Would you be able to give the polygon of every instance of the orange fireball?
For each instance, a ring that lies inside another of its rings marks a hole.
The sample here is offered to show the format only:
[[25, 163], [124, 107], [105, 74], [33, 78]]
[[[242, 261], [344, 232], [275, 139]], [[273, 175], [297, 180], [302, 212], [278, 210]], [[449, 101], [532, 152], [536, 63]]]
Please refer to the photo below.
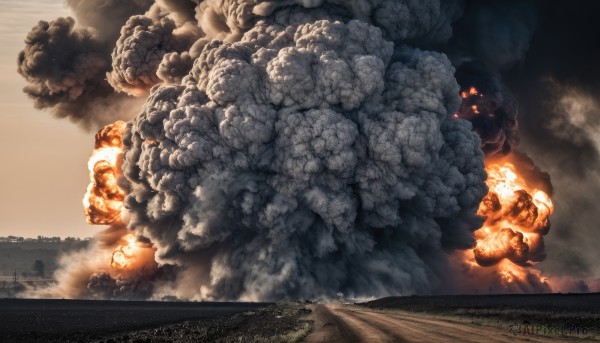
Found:
[[[122, 214], [126, 192], [118, 186], [118, 180], [122, 173], [121, 169], [123, 156], [123, 138], [127, 123], [118, 121], [101, 129], [95, 136], [95, 148], [88, 162], [88, 168], [90, 172], [90, 182], [83, 200], [87, 222], [91, 224], [112, 226], [106, 232], [111, 232], [111, 238], [114, 234], [118, 244], [111, 253], [107, 251], [107, 263], [118, 276], [155, 272], [158, 266], [154, 259], [155, 248], [150, 244], [139, 241], [134, 234], [127, 234], [126, 222]], [[112, 242], [107, 247], [114, 247]]]
[[154, 256], [156, 250], [151, 244], [140, 242], [134, 234], [126, 234], [119, 240], [118, 245], [112, 254], [110, 265], [113, 270], [120, 274], [128, 274], [151, 273], [156, 270], [158, 265], [155, 261]]
[[122, 244], [113, 252], [111, 263], [111, 267], [116, 271], [120, 271], [129, 269], [133, 264], [135, 260], [137, 254], [140, 248], [136, 240], [136, 237], [130, 234], [126, 234], [121, 240]]
[[547, 193], [529, 185], [523, 176], [519, 174], [514, 164], [505, 161], [491, 163], [485, 167], [489, 177], [486, 182], [490, 190], [479, 206], [478, 214], [485, 218], [484, 226], [475, 232], [476, 245], [472, 252], [472, 257], [477, 264], [484, 267], [497, 265], [498, 275], [504, 283], [511, 283], [526, 277], [535, 277], [541, 279], [541, 274], [535, 269], [523, 269], [542, 259], [539, 255], [543, 248], [543, 236], [547, 233], [549, 225], [549, 217], [555, 209]]
[[90, 182], [83, 200], [87, 222], [91, 224], [103, 225], [119, 223], [122, 223], [121, 214], [125, 193], [118, 186], [117, 181], [121, 174], [120, 167], [123, 152], [122, 137], [125, 131], [126, 125], [123, 121], [118, 121], [113, 124], [106, 126], [95, 135], [96, 140], [95, 149], [90, 158], [88, 164], [88, 168], [90, 172]]

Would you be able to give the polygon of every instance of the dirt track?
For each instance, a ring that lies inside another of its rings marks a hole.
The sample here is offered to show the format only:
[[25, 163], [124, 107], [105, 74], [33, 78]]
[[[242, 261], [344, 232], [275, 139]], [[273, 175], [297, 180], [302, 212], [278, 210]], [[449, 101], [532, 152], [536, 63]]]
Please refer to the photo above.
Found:
[[[573, 342], [573, 338], [567, 339], [542, 337], [529, 335], [525, 336], [516, 336], [510, 333], [508, 326], [505, 330], [481, 326], [469, 325], [444, 319], [440, 319], [434, 316], [397, 311], [393, 312], [381, 312], [358, 306], [334, 304], [315, 305], [313, 309], [315, 316], [315, 325], [313, 333], [307, 337], [306, 342], [312, 343], [321, 342], [449, 342], [519, 342], [543, 342], [554, 341]], [[576, 339], [577, 343], [586, 341], [581, 339]]]

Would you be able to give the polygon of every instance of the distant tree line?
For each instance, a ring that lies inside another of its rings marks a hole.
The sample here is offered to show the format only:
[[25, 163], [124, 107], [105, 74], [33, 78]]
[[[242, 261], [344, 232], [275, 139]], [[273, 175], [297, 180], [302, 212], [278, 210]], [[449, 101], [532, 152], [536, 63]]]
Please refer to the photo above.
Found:
[[82, 241], [86, 241], [91, 239], [90, 237], [82, 239], [78, 237], [66, 237], [65, 239], [61, 239], [61, 237], [55, 236], [51, 237], [41, 236], [41, 235], [36, 238], [26, 238], [18, 236], [11, 236], [4, 237], [0, 237], [0, 242], [8, 242], [12, 243], [29, 242], [52, 243], [59, 243], [62, 241], [67, 242]]

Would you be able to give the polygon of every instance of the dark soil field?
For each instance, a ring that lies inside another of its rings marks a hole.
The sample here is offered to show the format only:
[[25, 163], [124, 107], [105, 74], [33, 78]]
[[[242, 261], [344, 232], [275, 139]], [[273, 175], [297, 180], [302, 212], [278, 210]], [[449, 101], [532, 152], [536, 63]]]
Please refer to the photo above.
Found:
[[250, 303], [209, 303], [187, 302], [144, 302], [64, 300], [0, 299], [0, 342], [46, 342], [50, 341], [67, 342], [90, 342], [99, 341], [106, 337], [122, 333], [189, 321], [200, 322], [219, 318], [230, 317], [236, 313], [259, 310], [263, 308], [267, 308], [272, 304]]
[[230, 316], [221, 316], [210, 319], [191, 321], [171, 325], [167, 325], [151, 329], [130, 331], [124, 334], [110, 335], [103, 338], [105, 343], [132, 341], [133, 342], [147, 342], [160, 343], [179, 342], [183, 343], [192, 342], [208, 342], [243, 343], [250, 342], [293, 343], [302, 341], [313, 328], [313, 322], [311, 316], [312, 311], [302, 304], [294, 303], [282, 303], [238, 313]]
[[365, 306], [375, 308], [395, 308], [409, 311], [426, 312], [453, 312], [466, 309], [487, 309], [492, 308], [500, 310], [528, 310], [544, 312], [566, 312], [570, 313], [579, 312], [600, 314], [600, 293], [591, 294], [543, 294], [521, 295], [467, 295], [445, 296], [425, 296], [391, 297], [383, 298], [361, 304]]

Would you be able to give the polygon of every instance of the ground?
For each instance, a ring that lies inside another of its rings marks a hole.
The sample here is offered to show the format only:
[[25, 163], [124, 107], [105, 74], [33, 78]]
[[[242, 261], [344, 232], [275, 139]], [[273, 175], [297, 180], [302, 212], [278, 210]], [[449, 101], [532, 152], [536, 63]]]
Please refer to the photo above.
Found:
[[379, 299], [361, 305], [374, 309], [388, 311], [406, 311], [428, 315], [435, 315], [441, 318], [456, 321], [473, 326], [482, 326], [517, 332], [519, 336], [538, 336], [580, 338], [587, 337], [600, 338], [600, 294], [533, 294], [529, 295], [469, 295], [449, 296], [413, 297], [394, 297]]
[[573, 335], [544, 335], [541, 331], [537, 333], [534, 325], [532, 333], [522, 333], [512, 332], [509, 324], [504, 328], [464, 322], [459, 318], [421, 313], [415, 313], [397, 310], [389, 311], [375, 310], [362, 306], [338, 304], [314, 305], [315, 321], [314, 329], [305, 341], [309, 343], [332, 342], [427, 342], [431, 343], [442, 342], [553, 342], [586, 342], [595, 340], [587, 335], [580, 337]]
[[126, 342], [293, 342], [301, 340], [311, 330], [310, 311], [304, 304], [290, 302], [274, 304], [264, 303], [165, 302], [115, 301], [53, 300], [18, 299], [0, 299], [0, 342], [101, 342], [105, 343]]
[[331, 342], [498, 342], [526, 341], [531, 342], [586, 342], [600, 339], [600, 294], [574, 295], [558, 295], [441, 296], [435, 297], [402, 297], [386, 298], [362, 304], [285, 302], [275, 303], [150, 302], [0, 299], [0, 342], [101, 342], [105, 343], [128, 342]]

